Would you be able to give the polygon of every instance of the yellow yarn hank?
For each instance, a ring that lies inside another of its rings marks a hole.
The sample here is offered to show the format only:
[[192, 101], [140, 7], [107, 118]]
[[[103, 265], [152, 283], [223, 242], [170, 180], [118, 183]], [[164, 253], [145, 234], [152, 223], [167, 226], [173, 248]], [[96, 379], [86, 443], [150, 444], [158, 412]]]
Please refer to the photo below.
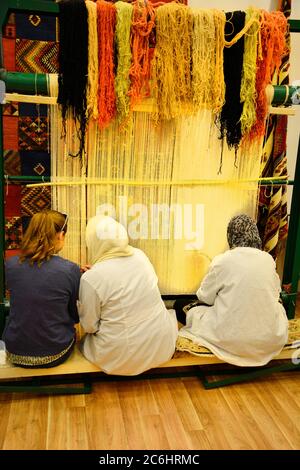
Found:
[[243, 66], [240, 96], [241, 102], [244, 102], [243, 111], [241, 117], [241, 128], [242, 136], [249, 132], [256, 119], [256, 66], [259, 35], [259, 22], [260, 10], [256, 8], [250, 7], [246, 12], [246, 23], [253, 19], [255, 20], [245, 37], [244, 45]]
[[224, 12], [214, 9], [200, 9], [192, 8], [193, 20], [192, 43], [192, 79], [193, 101], [196, 110], [203, 108], [211, 109], [214, 113], [218, 113], [221, 109], [224, 103], [225, 95], [225, 86], [223, 66], [224, 33], [226, 17]]
[[193, 111], [192, 100], [191, 69], [191, 37], [193, 22], [192, 9], [183, 5], [174, 3], [170, 3], [156, 8], [156, 44], [152, 66], [153, 82], [153, 90], [154, 96], [157, 106], [157, 111], [154, 112], [154, 119], [157, 124], [162, 120], [168, 120], [184, 114], [189, 114]]
[[126, 3], [122, 1], [115, 2], [115, 4], [117, 11], [117, 15], [115, 36], [116, 46], [118, 57], [118, 63], [115, 81], [116, 103], [118, 115], [118, 120], [121, 125], [125, 125], [130, 113], [130, 98], [128, 94], [130, 86], [129, 70], [131, 65], [131, 61], [132, 57], [130, 41], [131, 24], [133, 11], [133, 7], [130, 3]]
[[98, 117], [98, 72], [98, 44], [97, 21], [97, 8], [96, 3], [90, 0], [86, 0], [86, 5], [88, 16], [88, 70], [87, 93], [87, 116], [97, 120]]

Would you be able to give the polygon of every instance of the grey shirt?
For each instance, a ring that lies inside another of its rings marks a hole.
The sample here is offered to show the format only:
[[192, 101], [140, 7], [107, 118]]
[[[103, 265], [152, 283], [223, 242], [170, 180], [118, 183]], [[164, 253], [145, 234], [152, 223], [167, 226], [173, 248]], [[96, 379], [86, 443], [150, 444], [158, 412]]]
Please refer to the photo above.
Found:
[[28, 356], [45, 356], [59, 354], [71, 343], [75, 335], [74, 324], [79, 322], [76, 303], [78, 298], [80, 275], [80, 269], [76, 264], [55, 255], [49, 261], [43, 262], [39, 267], [36, 262], [31, 266], [28, 261], [21, 263], [16, 255], [6, 262], [6, 277], [7, 287], [10, 292], [10, 312], [3, 336], [8, 351], [14, 354]]

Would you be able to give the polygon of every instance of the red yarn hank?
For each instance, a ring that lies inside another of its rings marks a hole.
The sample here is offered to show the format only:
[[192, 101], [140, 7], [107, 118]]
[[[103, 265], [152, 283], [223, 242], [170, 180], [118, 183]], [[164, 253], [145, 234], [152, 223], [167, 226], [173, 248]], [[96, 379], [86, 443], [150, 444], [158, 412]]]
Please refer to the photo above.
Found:
[[105, 128], [112, 120], [115, 116], [116, 112], [116, 99], [114, 83], [115, 78], [114, 69], [114, 38], [116, 22], [116, 8], [114, 4], [102, 0], [98, 0], [97, 3], [97, 18], [98, 40], [99, 81], [98, 94], [98, 109], [99, 113], [98, 122], [100, 128]]

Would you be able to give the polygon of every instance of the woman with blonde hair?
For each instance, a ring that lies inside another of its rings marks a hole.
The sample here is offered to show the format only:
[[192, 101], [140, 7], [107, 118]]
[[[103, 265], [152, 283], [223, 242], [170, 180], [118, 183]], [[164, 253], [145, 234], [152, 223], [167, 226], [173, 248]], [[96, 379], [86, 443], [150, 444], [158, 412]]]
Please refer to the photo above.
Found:
[[158, 280], [153, 267], [146, 255], [140, 250], [129, 246], [127, 232], [123, 226], [110, 217], [102, 216], [95, 216], [88, 222], [86, 232], [86, 241], [90, 260], [92, 267], [81, 277], [79, 299], [79, 310], [80, 322], [87, 334], [83, 340], [82, 351], [86, 358], [97, 365], [106, 373], [120, 375], [136, 375], [152, 367], [156, 367], [170, 359], [174, 353], [177, 334], [177, 324], [175, 312], [167, 310], [162, 300], [157, 284]]
[[54, 210], [49, 210], [35, 214], [31, 220], [23, 238], [21, 248], [21, 255], [10, 258], [6, 263], [6, 277], [7, 287], [10, 293], [10, 311], [7, 324], [3, 335], [9, 360], [16, 365], [23, 367], [52, 367], [65, 361], [72, 351], [75, 339], [75, 331], [74, 324], [79, 322], [76, 301], [77, 303], [80, 277], [80, 269], [76, 264], [58, 256], [59, 251], [63, 248], [67, 229], [67, 216]]

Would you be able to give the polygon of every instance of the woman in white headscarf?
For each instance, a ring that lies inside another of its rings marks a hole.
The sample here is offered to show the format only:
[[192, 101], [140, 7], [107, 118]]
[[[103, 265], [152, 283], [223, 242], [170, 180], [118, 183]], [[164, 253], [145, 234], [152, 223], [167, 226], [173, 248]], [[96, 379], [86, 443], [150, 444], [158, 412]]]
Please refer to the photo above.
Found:
[[97, 365], [107, 374], [126, 375], [137, 375], [148, 369], [156, 367], [170, 359], [174, 353], [177, 334], [177, 324], [175, 312], [166, 310], [157, 285], [158, 280], [153, 267], [146, 255], [140, 250], [129, 246], [127, 232], [123, 226], [110, 217], [102, 216], [95, 216], [88, 222], [86, 232], [86, 240], [89, 257], [92, 267], [81, 277], [79, 299], [79, 313], [81, 325], [87, 334], [83, 340], [82, 351], [86, 358]]
[[[216, 256], [212, 262], [208, 273], [203, 280], [197, 292], [197, 297], [202, 305], [194, 306], [195, 302], [183, 309], [186, 313], [186, 325], [179, 332], [179, 336], [187, 338], [210, 349], [216, 356], [226, 362], [240, 366], [259, 366], [267, 364], [273, 357], [280, 353], [287, 340], [288, 332], [288, 322], [283, 305], [279, 302], [280, 288], [280, 282], [273, 258], [267, 253], [261, 250], [261, 240], [255, 223], [246, 213], [231, 218], [227, 230], [227, 237], [230, 250], [220, 255]], [[180, 310], [177, 317], [184, 323]]]

